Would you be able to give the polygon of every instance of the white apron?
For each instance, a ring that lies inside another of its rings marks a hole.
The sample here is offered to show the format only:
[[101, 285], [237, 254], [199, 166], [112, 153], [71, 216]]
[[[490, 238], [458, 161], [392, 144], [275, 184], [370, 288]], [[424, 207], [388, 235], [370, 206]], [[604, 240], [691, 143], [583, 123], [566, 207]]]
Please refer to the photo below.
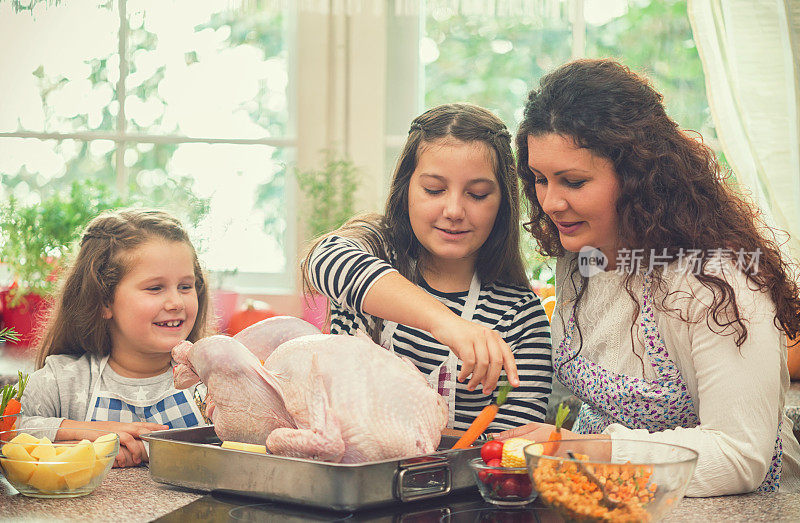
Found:
[[[448, 428], [454, 428], [455, 420], [455, 401], [458, 358], [450, 350], [447, 359], [427, 376], [428, 383], [446, 399], [448, 404]], [[473, 274], [469, 289], [461, 316], [465, 320], [472, 321], [480, 291], [480, 283], [477, 274]], [[386, 321], [381, 334], [381, 345], [394, 353], [392, 339], [398, 325], [396, 322]]]

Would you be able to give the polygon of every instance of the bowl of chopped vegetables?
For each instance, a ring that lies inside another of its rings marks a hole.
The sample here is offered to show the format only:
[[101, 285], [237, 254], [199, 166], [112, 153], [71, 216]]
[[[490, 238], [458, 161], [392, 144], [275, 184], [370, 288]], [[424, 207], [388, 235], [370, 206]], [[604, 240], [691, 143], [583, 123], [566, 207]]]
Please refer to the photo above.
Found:
[[536, 494], [532, 487], [523, 452], [524, 448], [534, 442], [521, 438], [513, 438], [503, 442], [493, 440], [483, 444], [481, 448], [481, 457], [470, 460], [470, 465], [480, 492], [485, 501], [496, 505], [510, 507], [526, 505], [536, 499]]
[[567, 521], [601, 521], [618, 522], [641, 521], [647, 522], [658, 521], [678, 505], [684, 494], [697, 463], [698, 455], [695, 450], [675, 445], [644, 441], [596, 439], [577, 439], [529, 445], [523, 450], [532, 485], [542, 501], [555, 510]]

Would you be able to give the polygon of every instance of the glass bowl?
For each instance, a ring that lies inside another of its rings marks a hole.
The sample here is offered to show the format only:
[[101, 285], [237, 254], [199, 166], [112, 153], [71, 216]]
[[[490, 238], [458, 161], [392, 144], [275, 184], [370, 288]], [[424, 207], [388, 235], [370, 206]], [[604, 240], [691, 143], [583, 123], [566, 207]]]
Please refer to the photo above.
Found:
[[526, 467], [508, 467], [490, 466], [485, 463], [481, 457], [470, 460], [469, 465], [474, 474], [479, 490], [484, 500], [495, 505], [510, 507], [526, 505], [536, 499], [536, 494], [532, 488], [530, 478]]
[[683, 496], [697, 463], [698, 455], [696, 451], [681, 446], [652, 442], [628, 440], [613, 440], [613, 453], [611, 440], [607, 439], [561, 440], [554, 450], [553, 443], [543, 443], [551, 455], [540, 455], [541, 447], [526, 446], [524, 452], [533, 487], [542, 501], [556, 511], [567, 521], [658, 521], [678, 505]]
[[9, 483], [23, 495], [44, 498], [61, 498], [82, 496], [90, 493], [101, 483], [112, 466], [119, 451], [119, 438], [116, 433], [98, 430], [86, 431], [92, 433], [91, 439], [70, 442], [60, 441], [53, 443], [43, 435], [54, 432], [55, 428], [44, 428], [32, 429], [22, 428], [0, 432], [0, 467]]

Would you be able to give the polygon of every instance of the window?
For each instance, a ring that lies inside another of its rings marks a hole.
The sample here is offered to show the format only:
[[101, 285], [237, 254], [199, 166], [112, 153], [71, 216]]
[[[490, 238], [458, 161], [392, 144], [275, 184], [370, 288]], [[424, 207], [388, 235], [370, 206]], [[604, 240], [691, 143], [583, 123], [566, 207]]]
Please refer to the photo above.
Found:
[[244, 10], [225, 0], [116, 0], [88, 2], [30, 2], [30, 9], [16, 12], [8, 2], [0, 4], [0, 42], [5, 50], [19, 49], [4, 62], [0, 83], [0, 97], [8, 102], [0, 110], [0, 174], [3, 192], [30, 201], [64, 190], [73, 180], [89, 178], [110, 186], [136, 203], [169, 209], [189, 224], [205, 265], [214, 272], [235, 270], [236, 287], [241, 290], [273, 288], [286, 289], [294, 269], [295, 245], [293, 220], [289, 218], [294, 195], [286, 183], [287, 169], [296, 154], [289, 45], [294, 31], [294, 15], [291, 9]]
[[[403, 105], [397, 105], [398, 96], [387, 95], [389, 116], [403, 109], [404, 113], [387, 120], [387, 173], [399, 153], [410, 119], [425, 109], [453, 101], [469, 101], [490, 109], [505, 121], [513, 135], [521, 119], [526, 94], [546, 72], [575, 57], [608, 57], [618, 59], [636, 71], [644, 71], [664, 97], [668, 113], [685, 128], [699, 131], [707, 143], [716, 147], [716, 138], [705, 92], [704, 76], [689, 22], [685, 0], [535, 0], [485, 2], [430, 0], [421, 8], [396, 0], [388, 33], [409, 34], [416, 21], [419, 56], [416, 64], [419, 86], [417, 98]], [[523, 246], [532, 278], [547, 281], [553, 274], [535, 252], [530, 235], [522, 234]], [[389, 69], [389, 89], [401, 74], [408, 78], [415, 65], [406, 65], [401, 72]], [[409, 43], [398, 38], [398, 47]]]
[[[32, 200], [63, 190], [74, 180], [88, 178], [109, 185], [136, 201], [167, 208], [191, 225], [205, 265], [219, 274], [236, 270], [224, 283], [240, 292], [260, 294], [296, 293], [296, 263], [303, 238], [296, 222], [306, 212], [295, 194], [292, 171], [318, 166], [324, 149], [340, 150], [361, 169], [364, 179], [357, 192], [357, 209], [381, 211], [389, 180], [412, 118], [425, 108], [445, 102], [470, 101], [495, 111], [515, 131], [527, 91], [550, 69], [577, 56], [614, 56], [636, 69], [645, 69], [664, 96], [669, 111], [684, 127], [699, 130], [713, 146], [715, 137], [705, 96], [703, 75], [686, 13], [686, 0], [467, 0], [281, 1], [259, 2], [220, 0], [101, 0], [52, 3], [46, 0], [28, 0], [29, 11], [14, 12], [15, 2], [0, 2], [0, 42], [8, 51], [0, 67], [0, 100], [15, 102], [0, 104], [0, 198], [10, 193]], [[535, 268], [539, 262], [531, 253], [529, 261]]]

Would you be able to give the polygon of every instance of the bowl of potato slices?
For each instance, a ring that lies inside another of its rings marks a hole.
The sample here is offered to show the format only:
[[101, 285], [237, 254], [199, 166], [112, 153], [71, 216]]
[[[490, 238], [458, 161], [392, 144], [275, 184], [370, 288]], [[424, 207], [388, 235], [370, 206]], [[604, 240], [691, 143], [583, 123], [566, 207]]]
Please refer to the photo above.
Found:
[[119, 451], [119, 438], [117, 434], [99, 430], [94, 431], [93, 438], [79, 441], [51, 441], [45, 435], [54, 433], [55, 428], [21, 429], [0, 432], [0, 467], [9, 483], [23, 495], [35, 497], [51, 498], [77, 497], [91, 493], [103, 480], [113, 465], [115, 458]]

